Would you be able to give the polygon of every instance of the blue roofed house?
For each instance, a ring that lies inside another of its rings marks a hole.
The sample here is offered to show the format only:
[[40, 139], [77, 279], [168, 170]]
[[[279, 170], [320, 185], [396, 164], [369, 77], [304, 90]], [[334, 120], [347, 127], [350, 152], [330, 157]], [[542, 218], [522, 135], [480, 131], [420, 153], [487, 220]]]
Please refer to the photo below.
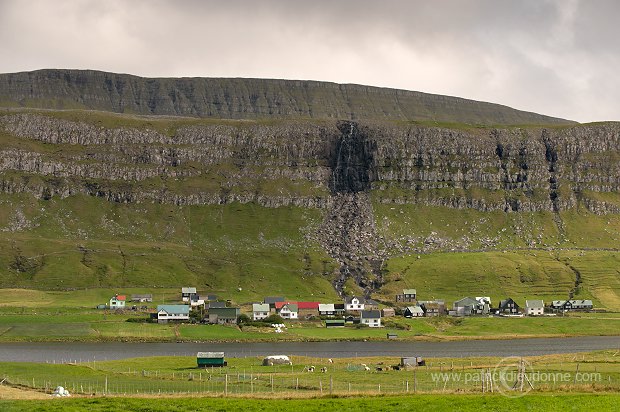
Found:
[[156, 314], [157, 316], [158, 323], [166, 323], [170, 321], [180, 321], [180, 322], [189, 320], [189, 312], [190, 308], [189, 305], [158, 305]]

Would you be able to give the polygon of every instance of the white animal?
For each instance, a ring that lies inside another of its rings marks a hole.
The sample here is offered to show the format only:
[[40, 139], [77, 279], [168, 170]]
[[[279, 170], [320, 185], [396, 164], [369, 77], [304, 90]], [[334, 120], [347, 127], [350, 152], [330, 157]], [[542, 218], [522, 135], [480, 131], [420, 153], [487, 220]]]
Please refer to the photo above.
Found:
[[320, 371], [323, 373], [326, 373], [327, 371], [327, 367], [322, 367]]
[[334, 361], [330, 358], [329, 357], [328, 361], [331, 365], [333, 362]]

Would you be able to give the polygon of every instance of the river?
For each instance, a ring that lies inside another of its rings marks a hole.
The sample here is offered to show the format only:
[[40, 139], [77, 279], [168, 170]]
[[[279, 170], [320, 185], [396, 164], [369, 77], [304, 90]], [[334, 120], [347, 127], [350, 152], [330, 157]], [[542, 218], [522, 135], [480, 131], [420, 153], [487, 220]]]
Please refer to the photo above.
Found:
[[152, 356], [193, 356], [200, 351], [222, 351], [229, 357], [243, 357], [279, 354], [306, 356], [322, 358], [381, 356], [421, 356], [427, 358], [441, 357], [526, 356], [580, 352], [608, 349], [620, 349], [620, 336], [593, 336], [587, 337], [457, 341], [443, 342], [393, 342], [389, 341], [349, 342], [291, 342], [257, 343], [96, 343], [0, 343], [0, 361], [43, 362], [97, 361]]

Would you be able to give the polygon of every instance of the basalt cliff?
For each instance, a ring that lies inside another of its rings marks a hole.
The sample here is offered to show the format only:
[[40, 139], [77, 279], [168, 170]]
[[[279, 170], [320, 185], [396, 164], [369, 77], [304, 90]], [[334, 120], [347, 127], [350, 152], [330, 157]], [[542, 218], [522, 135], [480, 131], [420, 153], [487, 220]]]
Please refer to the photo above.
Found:
[[[317, 245], [338, 264], [324, 274], [339, 293], [350, 280], [368, 295], [383, 287], [384, 261], [397, 254], [473, 250], [506, 247], [506, 241], [520, 247], [550, 247], [534, 221], [543, 215], [558, 242], [571, 242], [573, 221], [565, 222], [566, 213], [579, 212], [593, 217], [620, 214], [620, 125], [613, 123], [583, 125], [485, 103], [418, 93], [328, 83], [234, 79], [148, 79], [99, 72], [62, 70], [0, 75], [0, 99], [7, 108], [0, 111], [0, 187], [5, 211], [0, 218], [4, 233], [29, 233], [48, 203], [83, 197], [110, 204], [183, 207], [251, 205], [269, 210], [288, 208], [311, 211], [318, 217], [300, 228], [305, 243]], [[471, 218], [459, 221], [464, 233], [447, 235], [430, 227], [422, 230], [417, 222], [431, 219], [422, 213], [431, 209]], [[510, 236], [485, 230], [485, 216], [511, 216]], [[15, 270], [15, 253], [6, 258]], [[401, 216], [391, 215], [398, 206]]]

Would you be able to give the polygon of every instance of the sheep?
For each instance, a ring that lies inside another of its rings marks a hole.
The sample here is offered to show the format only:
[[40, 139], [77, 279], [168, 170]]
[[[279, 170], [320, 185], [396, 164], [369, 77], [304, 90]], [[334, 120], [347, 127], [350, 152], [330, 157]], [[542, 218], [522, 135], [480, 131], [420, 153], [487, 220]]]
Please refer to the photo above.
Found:
[[327, 367], [322, 367], [320, 371], [323, 373], [326, 373], [327, 371]]

